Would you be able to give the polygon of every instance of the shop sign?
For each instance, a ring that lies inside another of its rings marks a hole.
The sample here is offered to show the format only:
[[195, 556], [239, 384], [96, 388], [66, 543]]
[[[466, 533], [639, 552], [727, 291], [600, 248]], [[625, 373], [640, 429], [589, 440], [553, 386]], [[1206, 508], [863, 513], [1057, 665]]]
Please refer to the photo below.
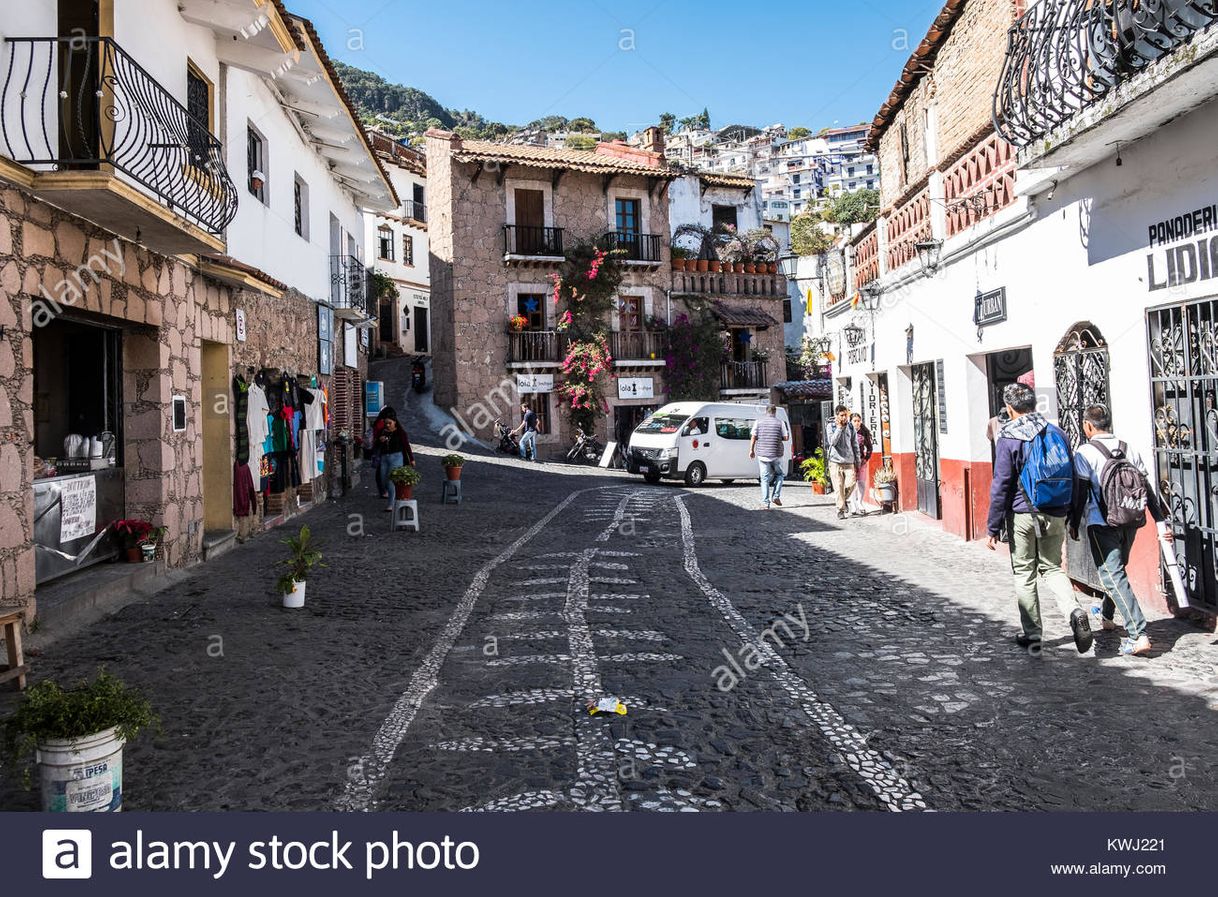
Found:
[[847, 348], [846, 355], [846, 360], [849, 365], [857, 365], [866, 363], [872, 356], [872, 350], [875, 343], [867, 343], [851, 348]]
[[947, 407], [945, 391], [945, 380], [944, 361], [942, 359], [935, 361], [935, 369], [937, 393], [939, 430], [941, 434], [947, 434], [948, 430], [947, 423]]
[[239, 308], [235, 310], [236, 326], [236, 339], [240, 342], [246, 341], [247, 336], [245, 311]]
[[93, 535], [96, 528], [96, 479], [91, 475], [66, 480], [59, 483], [61, 512], [60, 543], [64, 544], [77, 539]]
[[548, 393], [552, 392], [554, 387], [554, 374], [517, 374], [517, 392], [522, 395]]
[[1003, 322], [1007, 320], [1007, 307], [1005, 287], [984, 293], [978, 291], [975, 300], [975, 307], [973, 321], [979, 332], [983, 327]]
[[644, 377], [626, 378], [618, 378], [618, 399], [654, 399], [654, 377]]
[[384, 406], [384, 383], [381, 381], [365, 381], [365, 410], [366, 416], [376, 417]]
[[1150, 292], [1218, 278], [1218, 213], [1218, 204], [1205, 207], [1183, 213], [1170, 219], [1148, 225], [1150, 252], [1147, 256], [1147, 283]]

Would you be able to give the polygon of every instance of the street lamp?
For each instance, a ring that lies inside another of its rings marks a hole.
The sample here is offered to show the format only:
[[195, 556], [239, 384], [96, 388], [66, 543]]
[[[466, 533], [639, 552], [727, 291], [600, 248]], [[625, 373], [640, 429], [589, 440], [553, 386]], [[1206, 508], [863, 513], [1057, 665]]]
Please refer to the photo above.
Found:
[[777, 260], [779, 271], [783, 277], [788, 280], [792, 280], [796, 279], [797, 268], [798, 264], [798, 256], [792, 252], [788, 252], [779, 256]]
[[853, 348], [858, 346], [863, 340], [866, 334], [863, 328], [856, 323], [853, 323], [843, 328], [842, 332], [846, 339], [849, 346]]
[[915, 243], [915, 247], [923, 271], [928, 274], [932, 274], [939, 268], [942, 245], [942, 241], [932, 239]]
[[873, 313], [879, 309], [881, 299], [883, 292], [883, 288], [878, 284], [874, 282], [869, 282], [859, 288], [860, 299], [864, 309], [869, 312]]

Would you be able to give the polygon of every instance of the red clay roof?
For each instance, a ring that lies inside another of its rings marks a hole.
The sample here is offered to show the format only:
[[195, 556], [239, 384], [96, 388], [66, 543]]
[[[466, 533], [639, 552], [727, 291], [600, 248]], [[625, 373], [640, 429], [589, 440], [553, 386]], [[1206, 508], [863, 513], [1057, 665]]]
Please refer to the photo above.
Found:
[[495, 162], [543, 168], [557, 168], [604, 174], [629, 174], [647, 177], [676, 178], [680, 173], [664, 164], [654, 165], [615, 154], [582, 150], [497, 143], [479, 140], [463, 140], [443, 131], [430, 131], [429, 136], [447, 138], [452, 146], [452, 157], [458, 162]]
[[872, 152], [877, 151], [880, 138], [891, 123], [894, 115], [903, 105], [913, 88], [928, 70], [939, 50], [949, 35], [954, 24], [963, 12], [966, 0], [948, 0], [930, 27], [926, 37], [910, 57], [889, 97], [874, 118], [865, 147]]

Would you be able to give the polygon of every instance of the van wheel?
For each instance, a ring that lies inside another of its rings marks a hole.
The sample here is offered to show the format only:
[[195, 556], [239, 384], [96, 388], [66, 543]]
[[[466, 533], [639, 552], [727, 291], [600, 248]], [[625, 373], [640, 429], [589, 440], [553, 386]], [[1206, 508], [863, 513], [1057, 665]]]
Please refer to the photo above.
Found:
[[648, 484], [655, 485], [661, 483], [661, 474], [654, 472], [648, 472], [643, 475], [644, 479]]
[[725, 485], [731, 485], [736, 481], [733, 479], [728, 478], [730, 479], [724, 479], [720, 481]]
[[689, 466], [685, 474], [684, 480], [687, 486], [694, 488], [700, 487], [704, 483], [706, 476], [706, 467], [700, 462], [695, 462]]

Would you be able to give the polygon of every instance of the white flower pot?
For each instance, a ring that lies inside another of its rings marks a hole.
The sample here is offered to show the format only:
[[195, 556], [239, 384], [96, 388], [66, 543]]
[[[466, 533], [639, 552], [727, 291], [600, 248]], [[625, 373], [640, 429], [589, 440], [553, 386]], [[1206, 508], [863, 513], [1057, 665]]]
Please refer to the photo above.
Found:
[[122, 751], [124, 742], [115, 727], [96, 734], [73, 740], [48, 740], [37, 745], [36, 757], [40, 771], [43, 810], [49, 812], [118, 812], [122, 804]]
[[896, 501], [896, 491], [895, 484], [889, 483], [877, 484], [874, 487], [874, 495], [877, 501], [886, 504], [890, 504]]
[[304, 606], [307, 581], [299, 581], [293, 580], [293, 590], [283, 596], [283, 606], [286, 608], [300, 608]]

